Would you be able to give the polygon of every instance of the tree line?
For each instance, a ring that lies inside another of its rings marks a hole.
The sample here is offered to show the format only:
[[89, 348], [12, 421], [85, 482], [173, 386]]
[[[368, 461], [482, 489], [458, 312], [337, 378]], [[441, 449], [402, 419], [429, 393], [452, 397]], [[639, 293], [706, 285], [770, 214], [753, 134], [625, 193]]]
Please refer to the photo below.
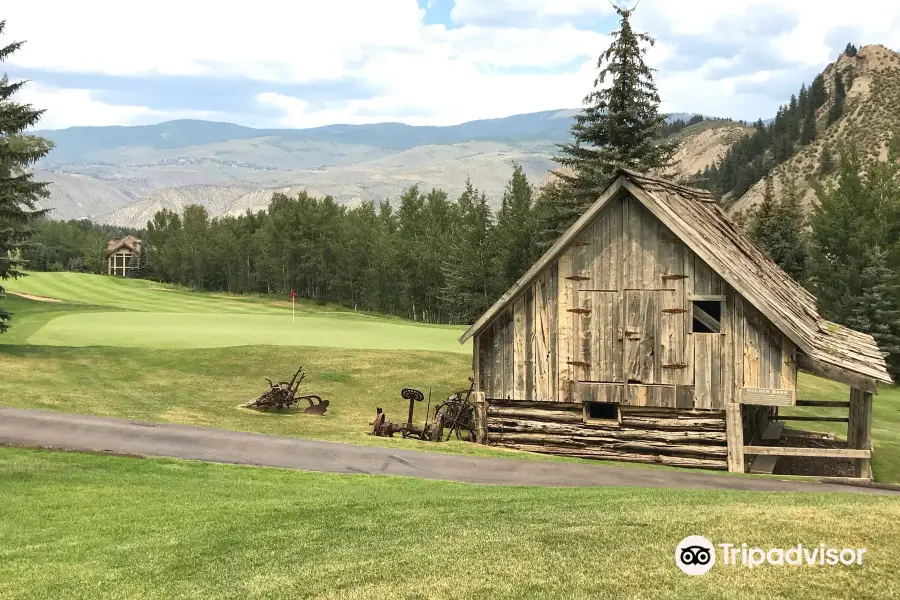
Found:
[[43, 218], [35, 227], [33, 243], [23, 249], [23, 258], [36, 270], [82, 270], [106, 272], [105, 247], [109, 238], [130, 233], [142, 238], [143, 252], [138, 275], [203, 290], [248, 294], [290, 294], [320, 302], [338, 303], [354, 309], [395, 315], [429, 323], [460, 323], [475, 319], [536, 260], [534, 190], [521, 166], [515, 165], [498, 211], [494, 215], [484, 193], [468, 182], [458, 199], [437, 188], [426, 192], [414, 184], [393, 203], [366, 202], [351, 208], [337, 204], [331, 197], [316, 198], [304, 193], [291, 197], [276, 193], [266, 211], [211, 219], [204, 206], [188, 205], [181, 214], [165, 209], [157, 212], [141, 232], [78, 221], [58, 222]]
[[888, 370], [895, 379], [900, 379], [900, 147], [891, 152], [886, 162], [879, 162], [864, 173], [858, 150], [852, 145], [842, 149], [836, 167], [837, 181], [830, 185], [819, 185], [816, 189], [817, 199], [806, 218], [802, 199], [792, 179], [782, 175], [779, 195], [774, 194], [772, 178], [767, 178], [762, 202], [749, 221], [748, 230], [759, 246], [788, 273], [816, 296], [820, 313], [827, 319], [873, 335], [882, 351], [888, 352]]

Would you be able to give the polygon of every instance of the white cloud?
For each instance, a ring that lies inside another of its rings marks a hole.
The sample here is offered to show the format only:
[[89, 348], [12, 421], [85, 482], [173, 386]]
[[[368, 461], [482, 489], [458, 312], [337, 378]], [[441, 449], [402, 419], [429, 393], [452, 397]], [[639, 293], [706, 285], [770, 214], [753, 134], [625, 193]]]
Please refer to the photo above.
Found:
[[[216, 75], [249, 78], [273, 83], [272, 91], [257, 96], [258, 105], [283, 112], [279, 124], [298, 127], [338, 122], [356, 123], [395, 120], [418, 124], [444, 124], [554, 108], [579, 106], [594, 78], [594, 62], [607, 43], [612, 7], [604, 0], [456, 0], [451, 19], [464, 26], [425, 25], [417, 0], [332, 0], [317, 3], [256, 0], [250, 6], [227, 5], [211, 0], [165, 0], [124, 2], [109, 0], [38, 0], [4, 7], [2, 17], [8, 20], [5, 40], [24, 39], [29, 42], [11, 58], [8, 70], [22, 68], [135, 76], [168, 75]], [[735, 92], [744, 82], [787, 76], [816, 69], [835, 59], [832, 42], [836, 32], [846, 32], [857, 42], [900, 46], [900, 1], [870, 0], [851, 11], [835, 0], [728, 0], [643, 0], [636, 12], [635, 27], [653, 32], [660, 40], [647, 56], [659, 68], [658, 81], [666, 109], [748, 117], [775, 113], [773, 101]], [[157, 111], [151, 106], [120, 106], [101, 103], [86, 89], [49, 90], [38, 78], [23, 94], [37, 106], [49, 109], [42, 127], [82, 124], [117, 124], [203, 114], [195, 111]], [[376, 89], [369, 97], [354, 98], [324, 108], [275, 90], [275, 84], [352, 80]], [[751, 57], [717, 54], [715, 45], [742, 44]], [[599, 32], [580, 29], [587, 20], [608, 19]], [[712, 72], [726, 67], [741, 71], [712, 78]], [[754, 57], [763, 56], [777, 65], [754, 65]], [[241, 120], [235, 115], [216, 115], [221, 119]], [[695, 46], [688, 60], [686, 44]]]
[[467, 24], [495, 23], [514, 18], [525, 18], [527, 22], [532, 23], [549, 20], [564, 20], [595, 16], [608, 15], [613, 12], [612, 4], [598, 0], [456, 0], [450, 17], [456, 22]]
[[95, 100], [92, 96], [91, 90], [70, 88], [62, 89], [30, 83], [19, 94], [18, 100], [46, 110], [39, 123], [39, 129], [52, 129], [86, 125], [128, 125], [138, 123], [150, 123], [183, 118], [206, 119], [214, 119], [218, 117], [215, 113], [203, 111], [158, 111], [146, 106], [124, 105], [114, 105]]

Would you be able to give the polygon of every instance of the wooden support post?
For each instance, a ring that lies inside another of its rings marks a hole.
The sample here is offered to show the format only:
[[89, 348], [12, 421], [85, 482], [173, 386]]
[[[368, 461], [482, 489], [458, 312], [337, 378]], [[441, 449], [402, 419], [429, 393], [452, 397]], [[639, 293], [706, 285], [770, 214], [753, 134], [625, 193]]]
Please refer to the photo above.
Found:
[[741, 473], [745, 472], [743, 424], [741, 409], [741, 404], [733, 402], [725, 405], [726, 411], [727, 459], [729, 472], [737, 472]]
[[488, 438], [487, 411], [487, 404], [484, 392], [474, 392], [475, 415], [476, 421], [476, 442], [482, 444], [488, 444]]
[[[849, 449], [872, 450], [871, 435], [872, 402], [873, 398], [873, 393], [855, 387], [851, 387], [849, 416], [847, 440]], [[871, 480], [871, 458], [854, 459], [855, 476]]]
[[473, 369], [473, 374], [474, 392], [478, 392], [482, 391], [481, 376], [480, 351], [480, 336], [474, 336], [473, 341], [473, 359], [472, 363]]

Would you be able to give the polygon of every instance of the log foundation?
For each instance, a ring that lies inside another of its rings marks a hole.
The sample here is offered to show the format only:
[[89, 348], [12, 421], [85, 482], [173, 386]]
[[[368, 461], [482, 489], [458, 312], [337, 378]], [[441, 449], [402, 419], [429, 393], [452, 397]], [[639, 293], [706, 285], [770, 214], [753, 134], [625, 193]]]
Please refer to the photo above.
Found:
[[536, 402], [488, 400], [485, 412], [488, 444], [553, 455], [659, 464], [672, 466], [728, 470], [728, 452], [724, 411], [684, 410], [621, 406], [618, 422], [585, 422], [582, 404], [576, 403]]

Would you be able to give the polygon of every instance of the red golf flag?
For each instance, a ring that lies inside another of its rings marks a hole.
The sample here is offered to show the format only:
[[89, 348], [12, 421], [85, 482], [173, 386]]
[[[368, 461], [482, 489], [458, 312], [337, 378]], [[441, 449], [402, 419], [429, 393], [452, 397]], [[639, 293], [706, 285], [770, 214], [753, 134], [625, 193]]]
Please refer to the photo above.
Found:
[[291, 290], [291, 297], [292, 299], [296, 298], [296, 292], [293, 290]]

